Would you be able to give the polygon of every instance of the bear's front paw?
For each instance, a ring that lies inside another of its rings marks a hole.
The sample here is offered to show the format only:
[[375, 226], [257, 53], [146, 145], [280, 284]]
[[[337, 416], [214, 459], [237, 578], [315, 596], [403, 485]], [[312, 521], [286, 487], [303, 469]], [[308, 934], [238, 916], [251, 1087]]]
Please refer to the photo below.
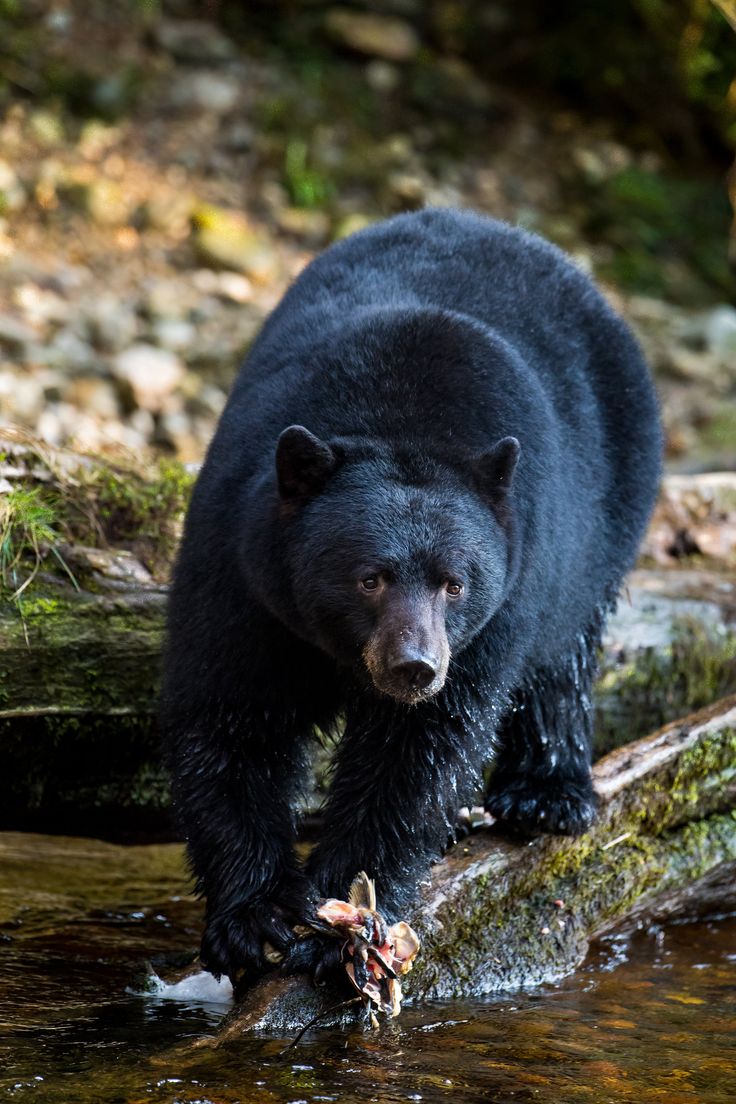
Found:
[[493, 781], [484, 806], [502, 825], [516, 834], [529, 837], [545, 833], [576, 836], [586, 832], [594, 822], [597, 808], [597, 798], [590, 778], [561, 779], [551, 775], [543, 779], [532, 777], [499, 778]]
[[200, 957], [202, 965], [216, 977], [227, 975], [233, 983], [248, 983], [288, 954], [295, 938], [282, 907], [270, 900], [260, 900], [212, 914], [208, 919], [202, 942]]
[[316, 984], [326, 984], [344, 989], [347, 976], [342, 965], [342, 951], [344, 941], [339, 941], [329, 936], [314, 933], [296, 941], [290, 949], [282, 968], [285, 974], [306, 973], [312, 976]]

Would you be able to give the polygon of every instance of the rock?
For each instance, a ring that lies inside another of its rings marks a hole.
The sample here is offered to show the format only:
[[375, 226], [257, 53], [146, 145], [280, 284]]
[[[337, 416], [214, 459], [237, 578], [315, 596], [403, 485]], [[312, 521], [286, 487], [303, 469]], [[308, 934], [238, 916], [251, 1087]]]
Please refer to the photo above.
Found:
[[185, 238], [189, 232], [192, 214], [196, 206], [196, 199], [193, 193], [184, 190], [162, 186], [149, 197], [143, 208], [143, 215], [147, 225], [177, 238]]
[[59, 331], [43, 351], [43, 362], [66, 372], [94, 369], [98, 363], [98, 357], [93, 348], [70, 325]]
[[250, 302], [253, 296], [253, 287], [249, 280], [244, 276], [238, 273], [225, 271], [218, 274], [216, 293], [226, 300], [230, 300], [242, 304]]
[[325, 20], [325, 30], [334, 41], [359, 53], [393, 62], [405, 62], [415, 58], [420, 46], [418, 36], [410, 24], [401, 19], [374, 13], [360, 12], [345, 8], [335, 8], [327, 13]]
[[116, 356], [112, 366], [114, 374], [129, 390], [136, 405], [145, 410], [156, 412], [162, 409], [167, 398], [174, 392], [184, 376], [184, 365], [173, 352], [143, 343], [139, 343], [131, 346]]
[[254, 128], [247, 123], [240, 120], [231, 125], [225, 132], [222, 137], [222, 146], [229, 151], [237, 153], [246, 151], [252, 148], [255, 137]]
[[6, 161], [0, 159], [0, 213], [13, 213], [23, 208], [27, 200], [26, 192], [11, 165]]
[[13, 301], [22, 312], [25, 319], [33, 326], [44, 328], [49, 324], [58, 325], [64, 324], [69, 318], [70, 308], [66, 300], [55, 292], [31, 282], [25, 282], [17, 285], [13, 292]]
[[318, 246], [325, 242], [330, 232], [330, 218], [324, 211], [298, 207], [287, 207], [280, 210], [278, 214], [279, 228], [302, 239], [311, 245]]
[[91, 299], [85, 303], [83, 317], [88, 337], [96, 347], [109, 352], [117, 352], [132, 344], [138, 333], [138, 321], [133, 309], [111, 296], [102, 296], [97, 299]]
[[214, 63], [230, 60], [235, 54], [235, 47], [231, 40], [224, 35], [215, 24], [204, 20], [161, 20], [153, 30], [153, 36], [157, 44], [178, 60], [196, 63]]
[[80, 376], [71, 380], [64, 393], [64, 398], [86, 412], [102, 420], [111, 421], [119, 418], [121, 413], [117, 392], [112, 383], [108, 380], [93, 376]]
[[127, 223], [132, 213], [134, 205], [128, 192], [117, 182], [97, 176], [89, 180], [71, 178], [59, 183], [59, 191], [71, 203], [90, 217], [96, 223], [101, 226], [118, 226]]
[[367, 82], [373, 91], [382, 94], [387, 94], [392, 92], [397, 88], [400, 81], [400, 75], [398, 69], [388, 62], [377, 59], [369, 62], [366, 66], [365, 72]]
[[9, 354], [23, 354], [26, 348], [37, 340], [37, 336], [34, 330], [10, 314], [0, 314], [0, 351]]
[[206, 384], [198, 388], [197, 392], [187, 403], [188, 410], [194, 415], [202, 413], [219, 417], [223, 410], [227, 400], [227, 396], [223, 390], [211, 384]]
[[363, 213], [355, 212], [346, 215], [338, 222], [335, 228], [334, 235], [335, 240], [338, 240], [365, 228], [374, 222], [375, 218]]
[[28, 118], [28, 130], [37, 143], [43, 147], [51, 147], [60, 146], [65, 140], [63, 125], [58, 115], [47, 110], [38, 110], [32, 112]]
[[243, 87], [237, 78], [217, 72], [203, 71], [192, 73], [185, 73], [175, 81], [169, 92], [169, 100], [174, 107], [185, 110], [198, 110], [211, 112], [218, 115], [223, 115], [233, 110], [243, 99]]
[[188, 314], [188, 306], [179, 281], [168, 279], [161, 279], [153, 282], [146, 288], [143, 309], [148, 316], [154, 319], [166, 318], [171, 319], [179, 319]]
[[211, 266], [239, 271], [261, 283], [268, 283], [275, 278], [278, 268], [278, 260], [273, 245], [264, 234], [254, 231], [240, 213], [209, 205], [203, 205], [197, 208], [194, 216], [195, 232], [194, 245], [200, 259]]
[[736, 355], [736, 308], [726, 305], [722, 305], [710, 312], [705, 320], [704, 331], [707, 344], [710, 350], [720, 358], [729, 358], [732, 363]]
[[174, 351], [180, 351], [190, 347], [196, 337], [196, 328], [188, 321], [181, 319], [173, 319], [169, 318], [156, 321], [153, 328], [155, 339], [158, 345]]
[[44, 393], [42, 384], [38, 378], [33, 375], [8, 371], [0, 373], [0, 406], [4, 415], [15, 421], [28, 425], [34, 425], [44, 406]]
[[163, 444], [173, 447], [179, 456], [188, 458], [192, 452], [197, 450], [197, 444], [190, 416], [182, 411], [163, 413], [157, 428], [157, 444]]

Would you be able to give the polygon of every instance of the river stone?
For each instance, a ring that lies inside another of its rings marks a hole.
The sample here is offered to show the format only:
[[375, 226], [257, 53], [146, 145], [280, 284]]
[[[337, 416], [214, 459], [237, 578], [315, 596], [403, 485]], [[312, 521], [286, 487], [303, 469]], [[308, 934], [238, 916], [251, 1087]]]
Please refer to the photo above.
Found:
[[410, 24], [401, 19], [374, 13], [360, 12], [345, 8], [334, 8], [326, 14], [325, 27], [328, 34], [334, 41], [359, 53], [393, 62], [405, 62], [414, 58], [419, 50], [420, 43], [416, 33]]
[[176, 390], [184, 375], [184, 365], [178, 356], [171, 351], [144, 343], [137, 343], [120, 353], [114, 358], [112, 366], [114, 375], [128, 387], [137, 406], [153, 412], [161, 411], [167, 398]]

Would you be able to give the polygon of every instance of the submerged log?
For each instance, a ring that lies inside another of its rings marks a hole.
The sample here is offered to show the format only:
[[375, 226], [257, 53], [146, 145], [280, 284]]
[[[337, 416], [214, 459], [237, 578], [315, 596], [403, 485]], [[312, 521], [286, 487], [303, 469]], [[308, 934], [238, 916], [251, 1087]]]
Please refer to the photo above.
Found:
[[[419, 934], [423, 945], [413, 970], [402, 983], [408, 1000], [466, 998], [553, 981], [570, 973], [583, 961], [591, 940], [624, 923], [633, 924], [651, 916], [658, 918], [736, 904], [736, 698], [732, 696], [607, 755], [594, 768], [595, 785], [602, 805], [594, 828], [579, 839], [543, 837], [527, 843], [510, 842], [492, 830], [482, 830], [454, 848], [433, 868], [431, 880], [408, 918]], [[321, 995], [306, 978], [270, 976], [249, 992], [224, 1025], [218, 1043], [255, 1028], [280, 1033], [297, 1029], [336, 998]]]

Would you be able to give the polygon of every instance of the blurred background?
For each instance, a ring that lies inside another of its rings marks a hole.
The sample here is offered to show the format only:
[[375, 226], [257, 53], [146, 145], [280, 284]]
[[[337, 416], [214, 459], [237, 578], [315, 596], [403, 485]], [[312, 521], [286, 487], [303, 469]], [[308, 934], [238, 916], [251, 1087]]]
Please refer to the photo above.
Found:
[[201, 460], [241, 357], [287, 284], [318, 249], [377, 218], [429, 204], [473, 207], [541, 232], [596, 275], [639, 333], [654, 369], [664, 404], [670, 469], [689, 472], [736, 467], [736, 278], [729, 264], [729, 178], [736, 134], [736, 36], [723, 11], [707, 0], [600, 0], [595, 4], [533, 0], [362, 0], [337, 5], [316, 0], [118, 0], [0, 0], [0, 422], [25, 426], [50, 444], [143, 456], [151, 449], [187, 461]]

